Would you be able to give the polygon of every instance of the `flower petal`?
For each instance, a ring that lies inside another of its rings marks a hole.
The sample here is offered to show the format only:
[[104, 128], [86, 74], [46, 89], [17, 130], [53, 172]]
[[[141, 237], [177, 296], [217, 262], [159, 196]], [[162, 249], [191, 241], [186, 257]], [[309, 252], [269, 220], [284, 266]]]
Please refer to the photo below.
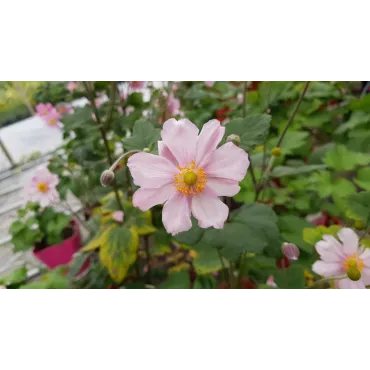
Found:
[[223, 228], [224, 224], [228, 217], [229, 209], [218, 197], [211, 192], [203, 191], [203, 192], [193, 197], [191, 206], [192, 212], [195, 218], [197, 218], [199, 226], [202, 228], [207, 228], [212, 226], [217, 229]]
[[209, 178], [208, 180], [207, 178], [206, 188], [211, 190], [216, 196], [227, 196], [231, 197], [237, 194], [240, 190], [240, 186], [239, 186], [237, 181], [221, 178]]
[[166, 202], [163, 208], [162, 215], [162, 221], [165, 228], [168, 233], [175, 235], [181, 232], [188, 231], [192, 226], [190, 215], [190, 203], [189, 205], [190, 198], [186, 196], [179, 192], [176, 192], [176, 194]]
[[136, 191], [133, 196], [133, 205], [143, 211], [146, 211], [156, 205], [164, 203], [176, 193], [176, 189], [171, 183], [159, 188], [150, 189], [146, 188], [141, 188]]
[[176, 159], [170, 150], [164, 143], [163, 141], [158, 141], [158, 151], [159, 155], [166, 158], [177, 167], [178, 165], [178, 163]]
[[352, 229], [348, 228], [343, 228], [338, 232], [338, 236], [339, 238], [342, 242], [343, 246], [343, 250], [346, 255], [351, 255], [357, 251], [359, 244], [359, 239], [357, 235]]
[[327, 277], [338, 275], [342, 273], [343, 272], [342, 265], [339, 263], [332, 263], [321, 261], [317, 261], [312, 265], [312, 270], [317, 274], [322, 276]]
[[208, 160], [204, 167], [205, 173], [206, 171], [208, 177], [219, 177], [233, 180], [240, 181], [245, 177], [249, 164], [248, 154], [242, 149], [238, 147], [231, 142], [230, 142], [223, 145], [212, 153], [208, 158]]
[[[345, 257], [341, 251], [342, 247], [340, 243], [333, 237], [331, 236], [332, 238], [324, 238], [324, 240], [322, 240], [316, 243], [315, 248], [316, 250], [319, 254], [322, 260], [326, 262], [339, 262], [344, 261]], [[330, 235], [325, 235], [325, 237], [327, 237]]]
[[370, 268], [366, 267], [362, 269], [361, 274], [361, 281], [363, 281], [365, 285], [370, 285]]
[[224, 135], [225, 131], [225, 127], [222, 127], [219, 121], [215, 119], [208, 122], [204, 125], [200, 134], [198, 138], [196, 152], [195, 162], [200, 168], [207, 161], [207, 157], [215, 150], [222, 139]]
[[365, 285], [364, 284], [361, 280], [357, 281], [353, 281], [347, 278], [340, 280], [337, 282], [337, 286], [341, 289], [365, 289]]
[[174, 178], [174, 174], [178, 172], [177, 168], [167, 159], [163, 157], [147, 153], [137, 153], [130, 157], [127, 164], [130, 169], [131, 174], [134, 180], [135, 185], [146, 188], [157, 188], [165, 185], [173, 181]]
[[189, 165], [194, 158], [195, 158], [198, 135], [199, 130], [192, 122], [187, 119], [181, 119], [178, 121], [174, 119], [169, 119], [164, 123], [162, 133], [161, 131], [161, 136], [164, 142], [169, 149], [172, 153], [178, 162], [180, 166]]

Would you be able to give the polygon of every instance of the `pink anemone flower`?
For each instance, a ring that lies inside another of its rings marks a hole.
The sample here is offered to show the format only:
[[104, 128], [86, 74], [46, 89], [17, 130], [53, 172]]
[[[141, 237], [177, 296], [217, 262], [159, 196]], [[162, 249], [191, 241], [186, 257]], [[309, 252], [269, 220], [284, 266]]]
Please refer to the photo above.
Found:
[[131, 90], [136, 91], [141, 90], [145, 85], [145, 81], [130, 81], [130, 86]]
[[213, 87], [213, 86], [215, 82], [216, 81], [205, 81], [205, 86], [208, 87]]
[[192, 226], [191, 213], [197, 219], [200, 227], [205, 228], [212, 227], [222, 229], [228, 216], [229, 208], [217, 197], [224, 196], [230, 197], [237, 194], [240, 189], [238, 182], [244, 178], [249, 165], [248, 153], [231, 142], [226, 143], [217, 149], [218, 145], [224, 136], [225, 130], [217, 120], [211, 120], [204, 125], [198, 137], [199, 129], [187, 119], [176, 120], [172, 118], [165, 122], [161, 133], [162, 141], [158, 142], [159, 156], [143, 152], [135, 154], [129, 158], [128, 163], [135, 184], [141, 188], [133, 195], [133, 204], [144, 212], [157, 204], [164, 204], [162, 215], [162, 220], [167, 232], [173, 235], [189, 230]]
[[48, 114], [54, 110], [54, 108], [52, 104], [50, 103], [41, 103], [36, 106], [36, 114], [41, 117], [48, 115]]
[[120, 211], [116, 211], [112, 214], [112, 218], [119, 223], [122, 223], [124, 218], [124, 212]]
[[349, 228], [343, 228], [338, 232], [339, 242], [333, 235], [323, 235], [323, 240], [316, 243], [315, 247], [320, 256], [321, 260], [315, 262], [312, 267], [312, 270], [319, 275], [326, 277], [334, 277], [347, 274], [347, 278], [336, 281], [336, 287], [343, 289], [364, 289], [366, 285], [370, 285], [370, 250], [359, 245], [359, 238], [355, 232]]
[[175, 98], [173, 95], [169, 95], [168, 99], [167, 100], [168, 109], [168, 113], [173, 116], [176, 115], [181, 115], [182, 113], [180, 109], [181, 104], [179, 99]]
[[39, 203], [41, 207], [46, 207], [53, 203], [57, 202], [59, 199], [59, 194], [56, 188], [59, 182], [59, 178], [56, 174], [52, 174], [47, 168], [39, 168], [36, 173], [31, 179], [30, 183], [25, 186], [25, 191], [28, 201]]
[[277, 285], [274, 280], [274, 278], [271, 274], [271, 277], [270, 275], [266, 282], [266, 285], [272, 287], [277, 287]]
[[49, 127], [60, 127], [60, 124], [59, 119], [60, 119], [62, 115], [55, 109], [54, 109], [45, 116], [43, 118]]
[[66, 85], [67, 90], [71, 93], [75, 90], [79, 88], [79, 84], [77, 82], [71, 81]]

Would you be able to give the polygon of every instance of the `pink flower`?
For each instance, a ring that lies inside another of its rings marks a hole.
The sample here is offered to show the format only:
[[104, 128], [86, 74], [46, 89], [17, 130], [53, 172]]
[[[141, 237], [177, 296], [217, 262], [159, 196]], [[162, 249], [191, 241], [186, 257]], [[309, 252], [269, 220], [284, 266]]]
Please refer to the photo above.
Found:
[[204, 125], [198, 137], [199, 129], [187, 119], [176, 120], [172, 118], [165, 122], [161, 133], [162, 141], [158, 142], [159, 156], [143, 152], [135, 154], [129, 158], [128, 163], [135, 184], [141, 188], [134, 193], [133, 200], [134, 206], [145, 211], [158, 204], [165, 203], [163, 209], [162, 220], [167, 232], [173, 235], [189, 230], [192, 226], [191, 219], [191, 213], [198, 221], [199, 226], [203, 228], [214, 227], [219, 229], [223, 227], [230, 209], [217, 197], [224, 196], [230, 197], [237, 194], [240, 189], [238, 182], [244, 178], [249, 165], [248, 154], [242, 149], [229, 142], [216, 149], [225, 134], [225, 128], [216, 120], [211, 120]]
[[32, 178], [29, 184], [25, 185], [25, 190], [27, 197], [29, 201], [39, 203], [42, 207], [46, 207], [55, 202], [59, 200], [59, 194], [56, 187], [59, 182], [59, 178], [56, 174], [52, 174], [47, 168], [39, 168], [36, 173]]
[[296, 260], [299, 258], [300, 252], [298, 248], [295, 244], [291, 243], [283, 243], [282, 250], [284, 255], [290, 260]]
[[127, 99], [128, 95], [129, 94], [125, 91], [124, 91], [120, 93], [120, 97], [122, 101], [125, 101]]
[[313, 264], [312, 269], [315, 273], [325, 277], [332, 277], [346, 274], [347, 278], [335, 281], [338, 288], [345, 289], [364, 289], [366, 285], [370, 285], [370, 249], [366, 249], [359, 245], [359, 239], [356, 233], [351, 228], [343, 228], [337, 233], [341, 243], [333, 235], [324, 235], [322, 240], [317, 243], [315, 247], [320, 256], [321, 260], [317, 261]]
[[68, 82], [68, 84], [66, 86], [67, 90], [71, 93], [75, 90], [79, 88], [79, 84], [75, 82], [71, 81], [72, 82]]
[[53, 127], [60, 127], [60, 124], [59, 119], [61, 118], [61, 114], [55, 109], [51, 110], [46, 116], [43, 117], [44, 121], [46, 122], [48, 126]]
[[118, 113], [121, 115], [124, 113], [123, 108], [120, 106], [118, 106], [117, 109]]
[[54, 108], [52, 104], [50, 103], [41, 103], [36, 106], [36, 114], [41, 117], [48, 115], [50, 112], [54, 110]]
[[270, 275], [266, 282], [266, 285], [272, 287], [277, 287], [277, 285], [274, 280], [274, 278], [271, 274], [271, 277]]
[[105, 98], [102, 96], [98, 96], [98, 97], [94, 99], [95, 104], [98, 109], [105, 101]]
[[168, 111], [170, 115], [180, 115], [183, 113], [180, 111], [180, 107], [181, 105], [180, 100], [176, 98], [172, 95], [169, 95], [168, 100], [167, 98]]
[[122, 223], [124, 218], [124, 212], [121, 211], [117, 211], [112, 214], [112, 218], [116, 221], [120, 223]]
[[145, 81], [130, 81], [130, 86], [131, 90], [136, 91], [141, 90], [145, 85]]
[[72, 106], [65, 104], [61, 104], [56, 107], [56, 109], [59, 113], [63, 115], [64, 114], [72, 114], [74, 111], [72, 107]]
[[205, 81], [205, 86], [208, 87], [213, 87], [213, 86], [215, 82], [216, 81]]

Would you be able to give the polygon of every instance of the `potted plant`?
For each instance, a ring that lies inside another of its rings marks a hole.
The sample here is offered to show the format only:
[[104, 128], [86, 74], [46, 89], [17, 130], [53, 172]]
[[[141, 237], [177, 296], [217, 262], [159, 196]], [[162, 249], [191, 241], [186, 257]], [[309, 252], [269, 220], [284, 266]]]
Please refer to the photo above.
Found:
[[11, 234], [15, 252], [28, 250], [32, 248], [34, 255], [48, 267], [52, 269], [60, 265], [68, 264], [71, 260], [74, 253], [80, 249], [81, 245], [81, 238], [78, 224], [74, 218], [70, 215], [57, 211], [50, 207], [42, 208], [39, 204], [29, 202], [26, 206], [18, 211], [18, 219], [14, 221], [9, 230]]

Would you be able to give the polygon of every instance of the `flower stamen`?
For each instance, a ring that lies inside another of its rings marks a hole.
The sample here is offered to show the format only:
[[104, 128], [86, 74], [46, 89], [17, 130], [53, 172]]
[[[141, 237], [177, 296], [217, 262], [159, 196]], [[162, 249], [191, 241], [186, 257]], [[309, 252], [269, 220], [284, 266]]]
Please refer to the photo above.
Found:
[[48, 185], [46, 183], [42, 182], [38, 183], [37, 187], [39, 191], [39, 192], [44, 193], [48, 191]]
[[177, 166], [180, 171], [178, 174], [174, 175], [174, 178], [176, 190], [182, 193], [187, 196], [197, 194], [203, 191], [205, 187], [206, 182], [207, 182], [206, 178], [207, 176], [203, 168], [196, 168], [194, 160], [190, 165], [185, 167]]

